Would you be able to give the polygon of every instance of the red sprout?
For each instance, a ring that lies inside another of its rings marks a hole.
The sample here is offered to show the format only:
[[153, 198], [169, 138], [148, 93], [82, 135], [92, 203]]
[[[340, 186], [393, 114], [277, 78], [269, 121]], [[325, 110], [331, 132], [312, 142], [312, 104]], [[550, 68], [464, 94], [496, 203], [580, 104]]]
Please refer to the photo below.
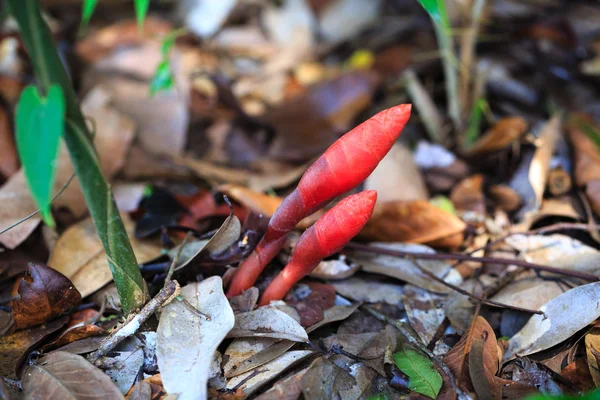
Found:
[[281, 273], [272, 281], [262, 296], [259, 305], [269, 304], [273, 300], [281, 300], [298, 281], [310, 273], [324, 258], [340, 251], [352, 238], [358, 234], [370, 218], [374, 208], [377, 196], [376, 191], [368, 190], [345, 198], [327, 212], [311, 227], [302, 234], [292, 254], [291, 260]]
[[381, 160], [389, 151], [397, 139], [409, 118], [411, 110], [411, 104], [402, 104], [380, 112], [343, 136], [331, 145], [320, 158], [315, 161], [304, 174], [295, 190], [284, 199], [271, 218], [267, 231], [253, 252], [238, 268], [227, 293], [228, 297], [236, 296], [253, 285], [264, 268], [277, 254], [283, 246], [288, 235], [302, 219], [316, 211], [334, 198], [354, 188], [370, 175]]

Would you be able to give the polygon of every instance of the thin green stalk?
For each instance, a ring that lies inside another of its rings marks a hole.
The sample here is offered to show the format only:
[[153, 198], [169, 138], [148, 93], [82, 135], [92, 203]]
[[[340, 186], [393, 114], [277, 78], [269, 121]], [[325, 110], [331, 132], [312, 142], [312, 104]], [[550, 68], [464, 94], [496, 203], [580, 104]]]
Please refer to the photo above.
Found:
[[114, 280], [125, 312], [129, 313], [142, 307], [148, 298], [148, 292], [115, 202], [110, 188], [103, 175], [99, 160], [92, 143], [92, 135], [87, 126], [74, 90], [52, 40], [50, 31], [42, 17], [38, 0], [8, 0], [10, 10], [19, 25], [23, 42], [31, 58], [40, 90], [45, 93], [52, 84], [60, 85], [64, 93], [66, 104], [66, 112], [65, 141], [68, 149], [87, 204], [106, 253]]
[[448, 106], [448, 112], [456, 129], [460, 130], [462, 128], [461, 111], [458, 89], [458, 77], [457, 68], [455, 68], [456, 59], [453, 52], [454, 46], [454, 42], [451, 33], [444, 27], [436, 23], [434, 23], [438, 43], [442, 53], [442, 61], [444, 72]]

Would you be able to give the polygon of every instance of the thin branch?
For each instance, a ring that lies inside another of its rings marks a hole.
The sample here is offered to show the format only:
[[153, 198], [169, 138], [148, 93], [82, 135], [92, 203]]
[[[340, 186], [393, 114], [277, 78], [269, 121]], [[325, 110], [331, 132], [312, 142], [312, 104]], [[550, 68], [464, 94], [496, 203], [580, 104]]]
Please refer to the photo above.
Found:
[[162, 288], [156, 296], [152, 299], [136, 314], [131, 317], [122, 325], [101, 342], [99, 348], [88, 357], [89, 361], [94, 364], [104, 356], [122, 341], [128, 337], [136, 333], [143, 323], [161, 307], [170, 301], [179, 290], [179, 284], [175, 281], [170, 281]]
[[451, 253], [426, 253], [410, 252], [388, 249], [380, 247], [361, 244], [351, 242], [345, 246], [346, 249], [396, 257], [403, 258], [416, 259], [440, 260], [445, 261], [452, 260], [467, 261], [485, 263], [494, 263], [504, 265], [512, 265], [528, 269], [543, 271], [560, 275], [592, 281], [600, 281], [600, 278], [592, 274], [581, 272], [562, 269], [531, 263], [521, 260], [491, 257], [477, 257], [465, 254]]
[[542, 311], [535, 310], [518, 307], [494, 301], [483, 298], [485, 297], [478, 296], [463, 289], [447, 282], [443, 279], [439, 277], [427, 269], [421, 266], [417, 259], [413, 259], [415, 265], [419, 270], [430, 278], [455, 291], [459, 293], [475, 300], [480, 303], [485, 304], [489, 306], [500, 308], [511, 309], [516, 311], [534, 314], [545, 315]]

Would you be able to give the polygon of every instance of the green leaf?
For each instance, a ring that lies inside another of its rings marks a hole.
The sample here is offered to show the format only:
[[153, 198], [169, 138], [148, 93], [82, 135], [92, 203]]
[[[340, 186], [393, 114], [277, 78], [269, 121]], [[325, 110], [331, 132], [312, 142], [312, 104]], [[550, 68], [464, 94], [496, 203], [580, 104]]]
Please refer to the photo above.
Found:
[[443, 0], [418, 0], [421, 5], [427, 12], [435, 23], [447, 28], [449, 27], [449, 22], [448, 20], [444, 2]]
[[140, 30], [141, 31], [143, 31], [143, 27], [145, 19], [149, 6], [150, 0], [135, 0], [135, 10], [137, 23]]
[[65, 115], [65, 102], [62, 90], [57, 84], [51, 86], [46, 97], [41, 96], [35, 86], [29, 85], [22, 91], [16, 110], [16, 142], [19, 155], [23, 166], [26, 179], [32, 193], [33, 198], [40, 209], [43, 220], [49, 226], [54, 227], [54, 221], [52, 217], [50, 204], [56, 173], [56, 161], [58, 154], [60, 139], [63, 134]]
[[582, 396], [570, 396], [562, 395], [558, 396], [544, 395], [542, 394], [532, 395], [526, 398], [526, 400], [595, 400], [600, 398], [600, 389], [596, 389], [587, 393]]
[[456, 215], [458, 215], [457, 214], [456, 210], [452, 201], [445, 196], [441, 195], [439, 195], [434, 197], [429, 200], [430, 204], [451, 214]]
[[387, 400], [387, 396], [384, 394], [379, 394], [377, 395], [371, 396], [366, 400]]
[[442, 386], [443, 380], [440, 374], [434, 367], [432, 362], [423, 354], [415, 350], [408, 348], [401, 348], [399, 352], [394, 353], [394, 360], [399, 369], [403, 372], [410, 378], [409, 383], [409, 388], [413, 391], [435, 399]]
[[160, 91], [167, 90], [173, 87], [174, 81], [169, 61], [166, 59], [159, 64], [150, 84], [150, 94], [154, 95]]
[[465, 138], [465, 148], [468, 148], [474, 144], [480, 135], [481, 122], [483, 115], [483, 111], [486, 109], [487, 105], [485, 98], [479, 98], [475, 103], [472, 109], [471, 115], [467, 132]]
[[82, 15], [81, 27], [87, 27], [95, 9], [98, 2], [98, 0], [83, 0]]

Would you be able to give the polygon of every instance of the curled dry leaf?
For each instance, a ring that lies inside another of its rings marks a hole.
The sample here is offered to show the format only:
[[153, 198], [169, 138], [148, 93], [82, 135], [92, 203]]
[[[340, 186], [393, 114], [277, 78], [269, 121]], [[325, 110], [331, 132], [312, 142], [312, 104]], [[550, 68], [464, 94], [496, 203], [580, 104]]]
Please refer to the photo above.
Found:
[[[71, 280], [84, 298], [112, 281], [112, 277], [106, 256], [92, 220], [88, 218], [68, 228], [59, 239], [51, 253], [48, 264]], [[138, 263], [143, 263], [158, 257], [161, 253], [161, 245], [138, 240], [133, 236], [134, 224], [128, 216], [121, 215]]]
[[504, 149], [509, 146], [514, 142], [520, 139], [527, 131], [528, 125], [524, 118], [520, 117], [506, 117], [495, 123], [492, 128], [487, 131], [473, 146], [470, 150], [470, 155], [480, 155]]
[[44, 265], [30, 263], [26, 270], [25, 276], [21, 281], [18, 288], [19, 298], [13, 301], [13, 317], [16, 329], [21, 329], [41, 324], [66, 312], [80, 304], [81, 296], [69, 279], [59, 272]]
[[598, 189], [600, 186], [600, 150], [595, 142], [586, 133], [590, 127], [594, 132], [598, 132], [598, 127], [590, 120], [582, 116], [579, 116], [571, 118], [567, 126], [567, 130], [574, 150], [574, 157], [575, 165], [574, 170], [575, 182], [580, 187], [585, 187], [586, 194], [595, 212], [600, 213], [600, 193]]
[[564, 341], [580, 330], [600, 317], [600, 304], [598, 300], [600, 296], [600, 282], [596, 282], [574, 288], [555, 298], [540, 308], [544, 315], [537, 314], [532, 316], [524, 327], [514, 336], [510, 339], [504, 359], [509, 360], [519, 355], [527, 355], [544, 350]]
[[165, 389], [170, 394], [178, 394], [180, 399], [204, 399], [207, 395], [207, 385], [213, 356], [219, 345], [234, 325], [234, 314], [223, 292], [221, 277], [211, 277], [199, 283], [192, 283], [181, 289], [181, 296], [199, 312], [194, 312], [180, 300], [175, 300], [164, 307], [161, 314], [157, 331], [157, 354], [158, 364]]
[[539, 208], [541, 206], [550, 167], [550, 162], [560, 135], [561, 135], [561, 121], [559, 116], [555, 116], [545, 124], [539, 134], [538, 144], [529, 168], [529, 181], [536, 197], [536, 207]]
[[78, 355], [65, 352], [53, 352], [40, 359], [37, 364], [31, 366], [24, 372], [22, 380], [23, 390], [26, 398], [34, 400], [41, 400], [49, 398], [64, 399], [83, 399], [102, 398], [119, 400], [125, 398], [108, 376], [84, 358]]
[[422, 200], [406, 202], [390, 202], [377, 204], [371, 218], [359, 235], [363, 238], [368, 240], [394, 242], [404, 242], [428, 244], [439, 247], [456, 247], [462, 244], [463, 232], [466, 227], [465, 223], [455, 216]]
[[485, 380], [491, 392], [496, 392], [500, 390], [496, 379], [496, 375], [499, 371], [502, 352], [498, 345], [494, 331], [487, 321], [483, 317], [478, 316], [469, 329], [463, 336], [459, 342], [444, 356], [443, 360], [463, 384], [467, 390], [473, 390], [473, 384], [470, 371], [469, 355], [472, 350], [473, 343], [480, 339], [483, 341], [483, 348], [480, 352], [483, 358], [483, 364], [485, 376]]
[[484, 177], [480, 173], [460, 181], [451, 191], [450, 199], [456, 208], [457, 211], [462, 212], [466, 212], [471, 211], [481, 215], [485, 215], [485, 198], [483, 192], [483, 185]]
[[[447, 293], [449, 288], [433, 280], [422, 272], [415, 264], [415, 260], [405, 259], [384, 255], [355, 252], [352, 256], [364, 271], [388, 276], [399, 279], [419, 287], [438, 293]], [[398, 243], [373, 243], [372, 245], [386, 249], [410, 252], [416, 252], [435, 253], [435, 251], [429, 247], [423, 245]], [[423, 260], [418, 262], [420, 266], [430, 271], [439, 277], [444, 277], [451, 268], [450, 264], [444, 261], [436, 260]]]
[[253, 370], [234, 377], [228, 380], [226, 386], [227, 389], [239, 389], [243, 392], [245, 396], [249, 396], [257, 390], [275, 378], [289, 368], [313, 354], [312, 350], [297, 350], [290, 351], [271, 361], [261, 366], [260, 370]]
[[23, 330], [7, 335], [0, 336], [0, 375], [16, 380], [21, 364], [33, 349], [51, 334], [57, 331], [67, 323], [69, 317], [65, 316], [38, 327]]
[[295, 320], [284, 312], [272, 307], [265, 307], [245, 313], [235, 315], [235, 327], [229, 332], [228, 337], [264, 337], [269, 338], [284, 339], [297, 342], [308, 342], [308, 336], [304, 328]]

